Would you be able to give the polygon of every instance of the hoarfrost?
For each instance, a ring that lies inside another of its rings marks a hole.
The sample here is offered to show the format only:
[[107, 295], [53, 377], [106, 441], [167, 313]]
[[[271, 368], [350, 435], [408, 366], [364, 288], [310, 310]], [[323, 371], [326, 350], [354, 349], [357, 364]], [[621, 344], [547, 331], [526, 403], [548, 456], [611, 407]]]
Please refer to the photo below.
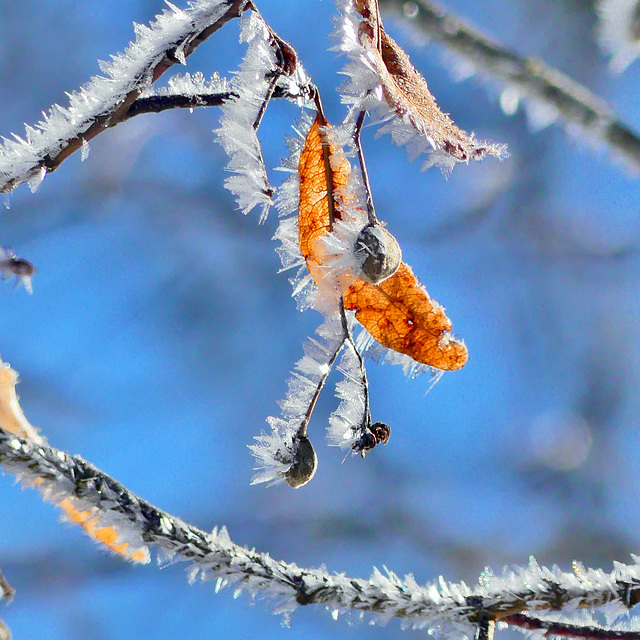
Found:
[[600, 0], [598, 5], [599, 27], [599, 40], [601, 48], [611, 56], [610, 67], [614, 73], [622, 73], [634, 60], [640, 56], [640, 0]]
[[27, 141], [17, 137], [15, 141], [4, 138], [0, 147], [0, 191], [8, 191], [38, 176], [43, 168], [43, 157], [54, 157], [71, 141], [80, 137], [103, 115], [113, 113], [124, 103], [127, 96], [136, 91], [141, 92], [153, 82], [149, 69], [163, 58], [168, 51], [178, 43], [186, 43], [190, 35], [194, 36], [221, 17], [228, 5], [222, 0], [197, 0], [191, 4], [188, 10], [176, 12], [170, 8], [158, 15], [149, 27], [136, 26], [136, 40], [127, 47], [124, 52], [112, 57], [112, 61], [99, 63], [104, 76], [96, 76], [77, 91], [69, 94], [69, 106], [53, 105], [36, 127], [27, 127]]
[[247, 51], [240, 68], [231, 81], [231, 89], [237, 95], [224, 103], [219, 128], [215, 130], [216, 138], [230, 158], [227, 169], [232, 175], [225, 180], [225, 185], [236, 197], [238, 207], [245, 215], [255, 208], [260, 207], [259, 223], [265, 222], [272, 203], [273, 189], [269, 183], [257, 134], [257, 130], [266, 103], [270, 98], [274, 87], [273, 79], [277, 69], [277, 61], [270, 39], [268, 28], [260, 16], [252, 11], [241, 17], [240, 41], [248, 43]]

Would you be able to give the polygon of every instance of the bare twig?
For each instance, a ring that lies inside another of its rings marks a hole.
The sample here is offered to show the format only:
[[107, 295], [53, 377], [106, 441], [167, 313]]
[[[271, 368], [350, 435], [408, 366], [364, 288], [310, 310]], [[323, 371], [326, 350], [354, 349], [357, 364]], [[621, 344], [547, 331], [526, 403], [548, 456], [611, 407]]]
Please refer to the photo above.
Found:
[[403, 0], [380, 0], [380, 7], [402, 18], [413, 27], [472, 63], [479, 72], [496, 78], [515, 88], [522, 97], [532, 99], [550, 109], [560, 118], [577, 129], [589, 139], [606, 147], [620, 156], [635, 170], [640, 170], [640, 136], [619, 120], [604, 102], [585, 87], [558, 70], [539, 60], [522, 57], [487, 38], [431, 0], [414, 0], [408, 3]]
[[113, 126], [138, 115], [153, 113], [159, 113], [173, 109], [191, 109], [201, 107], [215, 107], [220, 106], [229, 99], [236, 97], [236, 94], [230, 91], [226, 92], [190, 95], [186, 94], [156, 95], [137, 99], [123, 116], [121, 120], [109, 123], [109, 126]]

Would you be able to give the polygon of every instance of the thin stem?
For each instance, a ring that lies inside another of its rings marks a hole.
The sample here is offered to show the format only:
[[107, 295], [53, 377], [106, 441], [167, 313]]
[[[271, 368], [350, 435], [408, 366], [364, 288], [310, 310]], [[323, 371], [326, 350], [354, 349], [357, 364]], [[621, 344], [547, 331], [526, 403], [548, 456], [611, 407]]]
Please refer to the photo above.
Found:
[[331, 372], [333, 366], [347, 339], [346, 334], [345, 336], [336, 349], [327, 363], [327, 368], [320, 379], [304, 418], [304, 420], [300, 428], [297, 432], [299, 436], [307, 436], [307, 428], [319, 396], [326, 381]]
[[376, 215], [372, 197], [371, 189], [362, 148], [361, 137], [361, 132], [366, 115], [366, 111], [362, 110], [357, 118], [353, 136], [354, 144], [357, 150], [362, 179], [366, 195], [367, 212], [370, 225], [378, 224], [378, 220]]
[[[340, 305], [341, 323], [346, 337], [345, 339], [349, 344], [358, 361], [360, 376], [360, 380], [364, 396], [364, 406], [362, 419], [360, 427], [363, 433], [370, 428], [372, 422], [371, 417], [370, 409], [368, 381], [366, 373], [366, 369], [363, 358], [356, 346], [349, 327], [343, 300], [341, 298]], [[365, 452], [364, 450], [360, 454], [364, 457]]]
[[255, 120], [254, 119], [253, 125], [253, 129], [257, 132], [267, 108], [270, 101], [273, 96], [280, 74], [274, 73], [270, 80], [268, 87]]
[[381, 7], [392, 12], [416, 29], [469, 61], [483, 74], [496, 77], [516, 89], [526, 98], [533, 98], [554, 110], [565, 121], [575, 126], [591, 139], [595, 139], [624, 158], [634, 170], [640, 170], [640, 136], [620, 120], [612, 111], [605, 102], [584, 86], [560, 71], [537, 59], [523, 57], [488, 39], [432, 0], [413, 0], [411, 4], [412, 12], [404, 12], [406, 2], [402, 0], [380, 0]]
[[[229, 21], [240, 16], [246, 7], [247, 0], [227, 0], [224, 12], [219, 16], [219, 7], [212, 3], [211, 8], [206, 10], [191, 10], [194, 18], [186, 24], [184, 32], [176, 37], [170, 38], [161, 54], [150, 57], [131, 79], [131, 83], [124, 89], [117, 89], [113, 95], [105, 96], [102, 104], [90, 107], [85, 114], [75, 114], [73, 121], [69, 120], [66, 131], [55, 135], [55, 139], [31, 144], [30, 152], [33, 160], [29, 162], [24, 161], [13, 166], [5, 161], [10, 170], [3, 171], [0, 167], [0, 192], [8, 192], [17, 186], [32, 179], [44, 170], [50, 172], [58, 168], [63, 161], [96, 136], [126, 119], [129, 109], [147, 87], [159, 78], [180, 59], [186, 59], [195, 49]], [[90, 84], [80, 91], [89, 94], [93, 90]], [[80, 101], [76, 100], [76, 108], [80, 110]], [[179, 57], [175, 54], [179, 49], [181, 53]]]

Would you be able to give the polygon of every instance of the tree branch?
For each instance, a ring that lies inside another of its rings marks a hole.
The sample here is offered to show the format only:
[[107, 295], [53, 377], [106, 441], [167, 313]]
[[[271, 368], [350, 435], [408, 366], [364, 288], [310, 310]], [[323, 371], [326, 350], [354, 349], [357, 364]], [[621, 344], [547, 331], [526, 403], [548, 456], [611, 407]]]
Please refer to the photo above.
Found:
[[[430, 0], [417, 0], [407, 3], [402, 0], [379, 0], [382, 8], [401, 18], [417, 30], [440, 43], [472, 64], [480, 72], [496, 78], [514, 88], [520, 96], [542, 104], [559, 118], [576, 128], [591, 141], [601, 144], [624, 159], [634, 171], [640, 170], [640, 136], [620, 121], [604, 102], [585, 87], [560, 71], [539, 60], [522, 57], [485, 37], [449, 12]], [[403, 10], [408, 3], [411, 8]]]
[[8, 192], [24, 182], [31, 182], [34, 189], [48, 172], [55, 170], [64, 160], [101, 132], [130, 117], [129, 110], [144, 90], [158, 79], [165, 71], [178, 62], [186, 64], [186, 58], [205, 40], [229, 21], [240, 16], [248, 4], [248, 0], [200, 0], [185, 11], [173, 7], [157, 17], [150, 27], [138, 26], [136, 41], [110, 63], [101, 65], [106, 77], [94, 78], [77, 92], [71, 94], [68, 108], [54, 105], [37, 128], [26, 127], [26, 140], [15, 136], [16, 141], [5, 139], [0, 147], [0, 192]]
[[411, 575], [401, 579], [388, 570], [386, 576], [376, 570], [368, 580], [353, 578], [316, 569], [304, 569], [233, 543], [224, 528], [207, 533], [153, 506], [78, 456], [71, 456], [57, 449], [26, 440], [0, 428], [0, 462], [6, 471], [16, 474], [25, 482], [38, 485], [43, 494], [55, 501], [71, 496], [87, 507], [99, 509], [101, 522], [116, 523], [122, 533], [127, 527], [132, 535], [140, 535], [145, 544], [157, 548], [164, 559], [178, 559], [193, 562], [190, 580], [218, 578], [218, 586], [233, 584], [237, 591], [245, 590], [278, 600], [278, 611], [288, 612], [300, 605], [321, 604], [337, 612], [348, 610], [373, 613], [385, 619], [403, 618], [420, 628], [445, 624], [461, 626], [471, 635], [475, 625], [491, 620], [524, 625], [526, 620], [515, 616], [524, 610], [542, 609], [557, 610], [566, 606], [590, 608], [614, 602], [629, 609], [640, 601], [640, 565], [617, 565], [612, 573], [583, 568], [575, 573], [564, 573], [557, 569], [549, 570], [532, 561], [528, 567], [487, 579], [472, 589], [464, 583], [447, 583], [442, 579], [436, 584], [418, 585]]

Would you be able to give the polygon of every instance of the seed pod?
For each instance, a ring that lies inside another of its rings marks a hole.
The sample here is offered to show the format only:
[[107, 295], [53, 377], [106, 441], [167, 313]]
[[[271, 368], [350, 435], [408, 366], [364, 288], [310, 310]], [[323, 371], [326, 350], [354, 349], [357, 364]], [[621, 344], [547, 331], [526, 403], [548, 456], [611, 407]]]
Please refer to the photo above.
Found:
[[313, 477], [316, 471], [317, 465], [317, 457], [314, 449], [308, 437], [297, 435], [294, 443], [297, 447], [294, 456], [294, 462], [284, 476], [284, 480], [293, 488], [298, 488], [309, 482]]
[[392, 234], [379, 224], [368, 224], [362, 230], [355, 241], [354, 252], [356, 257], [361, 264], [361, 270], [360, 277], [371, 284], [378, 284], [393, 275], [398, 269], [402, 260], [402, 254], [399, 244]]

